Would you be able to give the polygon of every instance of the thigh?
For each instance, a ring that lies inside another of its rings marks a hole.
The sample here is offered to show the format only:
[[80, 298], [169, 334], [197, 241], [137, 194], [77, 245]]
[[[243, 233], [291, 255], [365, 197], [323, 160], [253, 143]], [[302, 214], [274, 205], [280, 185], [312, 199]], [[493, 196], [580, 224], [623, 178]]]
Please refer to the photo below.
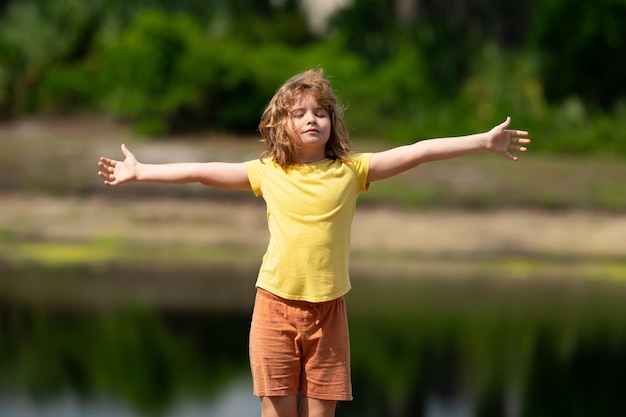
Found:
[[321, 400], [352, 400], [352, 391], [350, 369], [350, 345], [346, 310], [343, 298], [318, 306], [316, 310], [317, 318], [304, 335], [302, 344], [303, 356], [303, 374], [301, 380], [301, 392], [304, 396]]
[[299, 391], [301, 368], [301, 353], [298, 342], [299, 334], [290, 317], [289, 306], [279, 300], [261, 292], [257, 292], [251, 326], [249, 345], [250, 363], [253, 381], [254, 395], [267, 397], [296, 395]]

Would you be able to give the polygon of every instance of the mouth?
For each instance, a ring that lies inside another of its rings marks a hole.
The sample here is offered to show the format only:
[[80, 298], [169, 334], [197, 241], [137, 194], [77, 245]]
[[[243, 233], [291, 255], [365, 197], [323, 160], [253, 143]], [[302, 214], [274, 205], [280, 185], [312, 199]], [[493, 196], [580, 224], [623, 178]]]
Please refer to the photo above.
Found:
[[303, 133], [319, 133], [319, 130], [312, 128], [307, 130]]

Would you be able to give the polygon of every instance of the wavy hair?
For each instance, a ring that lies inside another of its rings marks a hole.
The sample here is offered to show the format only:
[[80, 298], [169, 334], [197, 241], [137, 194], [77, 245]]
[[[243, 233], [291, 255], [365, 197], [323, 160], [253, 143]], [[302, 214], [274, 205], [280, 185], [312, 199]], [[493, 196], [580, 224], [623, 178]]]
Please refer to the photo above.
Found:
[[296, 100], [303, 94], [311, 94], [319, 104], [328, 111], [331, 122], [331, 129], [330, 136], [325, 148], [326, 158], [348, 162], [351, 153], [351, 149], [348, 131], [343, 119], [343, 110], [328, 81], [324, 76], [322, 68], [315, 68], [293, 76], [278, 89], [264, 111], [259, 124], [259, 131], [262, 137], [261, 142], [265, 143], [266, 148], [261, 155], [261, 159], [267, 157], [271, 158], [279, 165], [286, 169], [298, 162], [299, 149], [292, 126], [291, 109]]

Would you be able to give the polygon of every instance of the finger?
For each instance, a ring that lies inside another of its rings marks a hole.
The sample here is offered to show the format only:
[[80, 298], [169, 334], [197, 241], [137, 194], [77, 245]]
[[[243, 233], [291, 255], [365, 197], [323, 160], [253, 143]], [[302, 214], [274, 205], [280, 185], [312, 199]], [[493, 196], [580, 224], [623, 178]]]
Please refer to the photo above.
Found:
[[513, 161], [517, 161], [518, 158], [514, 155], [509, 152], [507, 152], [503, 155], [509, 159]]
[[526, 136], [529, 134], [527, 131], [519, 130], [506, 130], [505, 132], [509, 134], [513, 137], [517, 137]]
[[516, 137], [514, 137], [511, 139], [511, 143], [516, 144], [529, 144], [530, 142], [530, 140], [528, 139]]
[[112, 176], [111, 175], [101, 171], [99, 173], [98, 171], [98, 176], [99, 176], [105, 180], [105, 184], [107, 182], [110, 182], [112, 180]]
[[98, 166], [102, 169], [106, 169], [112, 165], [102, 161], [101, 160], [98, 164]]
[[103, 164], [98, 164], [101, 171], [99, 171], [105, 173], [109, 174], [113, 174], [115, 172], [115, 168], [112, 166], [108, 165], [101, 163]]
[[128, 157], [132, 155], [132, 154], [128, 149], [125, 144], [122, 144], [121, 147], [122, 152], [126, 158], [127, 157]]
[[98, 173], [99, 176], [108, 180], [110, 180], [114, 179], [114, 171], [111, 169], [112, 170], [100, 171]]
[[507, 116], [506, 120], [502, 123], [501, 122], [500, 126], [502, 129], [506, 129], [510, 124], [511, 120], [510, 116]]
[[117, 161], [116, 160], [108, 159], [110, 158], [101, 157], [98, 165], [101, 166], [104, 164], [114, 167]]

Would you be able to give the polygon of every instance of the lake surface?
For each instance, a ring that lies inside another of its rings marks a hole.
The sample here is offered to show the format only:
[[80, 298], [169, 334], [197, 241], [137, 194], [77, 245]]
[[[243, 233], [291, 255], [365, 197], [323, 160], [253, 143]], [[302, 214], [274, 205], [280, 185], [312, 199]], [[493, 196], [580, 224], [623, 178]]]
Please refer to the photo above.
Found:
[[[626, 285], [615, 282], [561, 278], [520, 280], [465, 277], [413, 279], [377, 273], [378, 277], [353, 274], [353, 289], [347, 297], [351, 334], [354, 401], [338, 404], [337, 416], [433, 417], [604, 416], [626, 415]], [[254, 293], [253, 281], [222, 264], [219, 280], [207, 279], [206, 295], [186, 293], [185, 283], [197, 282], [184, 274], [213, 275], [216, 270], [189, 272], [164, 277], [157, 271], [127, 272], [98, 268], [59, 269], [31, 268], [2, 269], [0, 284], [0, 417], [39, 417], [248, 416], [261, 415], [258, 400], [252, 395], [247, 353], [249, 324]]]

